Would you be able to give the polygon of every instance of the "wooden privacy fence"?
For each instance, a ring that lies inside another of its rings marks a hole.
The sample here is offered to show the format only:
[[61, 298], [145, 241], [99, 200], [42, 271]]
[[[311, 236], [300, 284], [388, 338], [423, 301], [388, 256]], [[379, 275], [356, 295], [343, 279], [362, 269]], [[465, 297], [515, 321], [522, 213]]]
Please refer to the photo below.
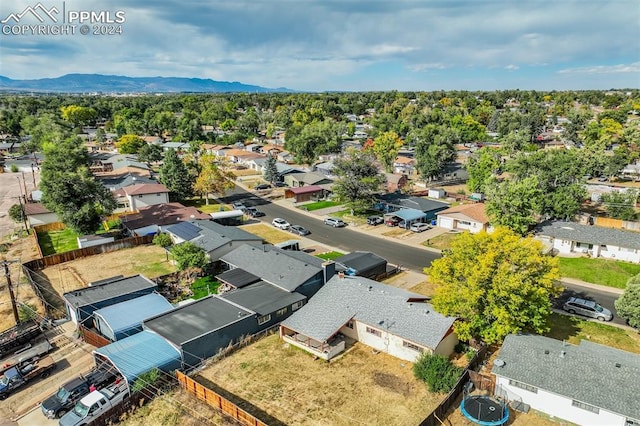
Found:
[[176, 371], [177, 379], [181, 387], [199, 399], [206, 402], [209, 405], [217, 409], [226, 415], [236, 420], [245, 425], [258, 426], [267, 426], [267, 424], [257, 418], [239, 407], [238, 406], [214, 391], [202, 385], [179, 371]]
[[139, 245], [150, 244], [153, 240], [153, 236], [147, 235], [126, 238], [109, 243], [99, 245], [46, 256], [42, 258], [30, 261], [23, 264], [28, 268], [34, 270], [41, 270], [47, 267], [70, 261], [77, 259], [127, 248], [134, 247]]
[[100, 335], [94, 331], [81, 325], [78, 327], [83, 340], [87, 343], [95, 347], [99, 348], [107, 345], [113, 342]]
[[637, 232], [640, 231], [640, 222], [628, 221], [618, 219], [603, 217], [595, 217], [595, 225], [603, 227], [635, 231]]
[[53, 222], [51, 223], [39, 225], [35, 225], [32, 227], [35, 232], [38, 233], [53, 231], [58, 231], [66, 229], [66, 226], [61, 222]]

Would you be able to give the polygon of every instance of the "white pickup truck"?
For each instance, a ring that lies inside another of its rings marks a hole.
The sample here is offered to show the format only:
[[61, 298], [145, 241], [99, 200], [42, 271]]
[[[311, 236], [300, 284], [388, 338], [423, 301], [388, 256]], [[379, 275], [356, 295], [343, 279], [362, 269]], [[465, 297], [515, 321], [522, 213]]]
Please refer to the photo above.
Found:
[[119, 404], [128, 394], [126, 383], [122, 382], [121, 383], [112, 385], [104, 389], [93, 391], [79, 401], [72, 410], [59, 419], [59, 426], [82, 426], [90, 424], [101, 415], [111, 408]]

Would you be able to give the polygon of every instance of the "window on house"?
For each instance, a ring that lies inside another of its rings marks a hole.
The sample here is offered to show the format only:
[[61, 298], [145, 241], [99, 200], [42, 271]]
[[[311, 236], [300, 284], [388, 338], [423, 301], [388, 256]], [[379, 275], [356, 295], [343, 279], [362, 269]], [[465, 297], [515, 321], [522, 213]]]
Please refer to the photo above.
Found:
[[406, 341], [403, 340], [403, 347], [411, 349], [416, 351], [421, 352], [423, 351], [423, 348], [410, 342]]
[[378, 336], [376, 337], [381, 337], [382, 334], [381, 331], [370, 327], [366, 327], [366, 332]]
[[597, 414], [599, 414], [599, 408], [596, 407], [591, 405], [574, 400], [572, 402], [572, 406], [591, 412]]
[[258, 325], [262, 325], [266, 323], [271, 320], [271, 316], [270, 314], [268, 315], [262, 316], [258, 318]]
[[460, 225], [469, 226], [471, 225], [471, 222], [465, 221], [460, 221], [458, 222]]
[[142, 198], [144, 196], [142, 195], [138, 195], [138, 198]]
[[347, 328], [353, 329], [354, 327], [354, 322], [353, 320], [349, 320], [346, 325]]
[[294, 311], [302, 307], [304, 303], [304, 301], [297, 301], [299, 302], [295, 302], [292, 306], [292, 310]]
[[511, 380], [509, 380], [509, 385], [522, 389], [529, 391], [533, 393], [537, 393], [538, 392], [538, 388], [517, 381]]
[[276, 312], [276, 316], [280, 317], [281, 316], [285, 315], [287, 313], [287, 309], [286, 307], [281, 309], [280, 309]]

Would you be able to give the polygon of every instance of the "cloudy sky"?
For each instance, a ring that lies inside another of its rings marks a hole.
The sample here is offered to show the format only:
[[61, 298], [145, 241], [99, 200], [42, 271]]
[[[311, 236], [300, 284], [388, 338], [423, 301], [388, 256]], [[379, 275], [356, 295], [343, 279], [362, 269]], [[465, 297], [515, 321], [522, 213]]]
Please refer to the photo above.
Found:
[[[56, 77], [68, 73], [93, 73], [135, 76], [194, 77], [311, 91], [344, 90], [455, 90], [532, 89], [542, 90], [640, 88], [640, 0], [225, 0], [66, 0], [40, 0], [42, 8], [36, 8], [38, 1], [13, 0], [0, 2], [0, 20], [5, 21], [0, 36], [0, 74], [13, 79]], [[119, 10], [126, 20], [121, 26], [122, 34], [96, 35], [92, 31], [110, 30], [97, 22], [88, 22], [90, 34], [82, 35], [77, 20], [69, 24], [70, 12], [92, 12], [115, 19]], [[42, 24], [50, 32], [55, 25], [76, 25], [75, 33], [34, 35], [24, 26]], [[31, 11], [22, 14], [28, 7], [35, 8], [43, 23]], [[42, 10], [47, 10], [58, 22], [53, 22]]]

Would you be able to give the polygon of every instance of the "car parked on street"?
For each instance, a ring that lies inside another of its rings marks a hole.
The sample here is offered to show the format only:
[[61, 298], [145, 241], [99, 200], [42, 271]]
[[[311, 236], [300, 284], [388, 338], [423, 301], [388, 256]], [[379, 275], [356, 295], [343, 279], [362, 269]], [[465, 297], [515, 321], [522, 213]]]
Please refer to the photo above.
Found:
[[578, 314], [596, 319], [602, 321], [611, 321], [613, 318], [613, 314], [607, 309], [593, 301], [575, 297], [570, 297], [563, 305], [562, 309], [571, 314]]
[[311, 232], [305, 228], [300, 225], [292, 225], [287, 229], [291, 232], [301, 236], [305, 236], [310, 234]]
[[249, 216], [254, 218], [261, 217], [265, 216], [265, 213], [261, 211], [254, 207], [248, 207], [245, 209], [245, 213]]
[[290, 224], [285, 220], [281, 218], [274, 218], [272, 222], [272, 225], [279, 229], [286, 230], [290, 227]]
[[369, 216], [367, 219], [367, 224], [369, 225], [376, 226], [380, 224], [384, 223], [384, 218], [380, 216]]
[[272, 185], [264, 183], [266, 184], [260, 184], [255, 186], [256, 191], [257, 190], [261, 190], [270, 189]]
[[432, 228], [430, 224], [424, 223], [414, 223], [409, 227], [410, 231], [418, 233], [423, 232]]
[[335, 228], [340, 227], [344, 227], [347, 225], [346, 224], [342, 219], [329, 217], [324, 219], [324, 224], [329, 225]]
[[241, 202], [233, 202], [232, 205], [233, 209], [238, 210], [244, 211], [247, 207]]

